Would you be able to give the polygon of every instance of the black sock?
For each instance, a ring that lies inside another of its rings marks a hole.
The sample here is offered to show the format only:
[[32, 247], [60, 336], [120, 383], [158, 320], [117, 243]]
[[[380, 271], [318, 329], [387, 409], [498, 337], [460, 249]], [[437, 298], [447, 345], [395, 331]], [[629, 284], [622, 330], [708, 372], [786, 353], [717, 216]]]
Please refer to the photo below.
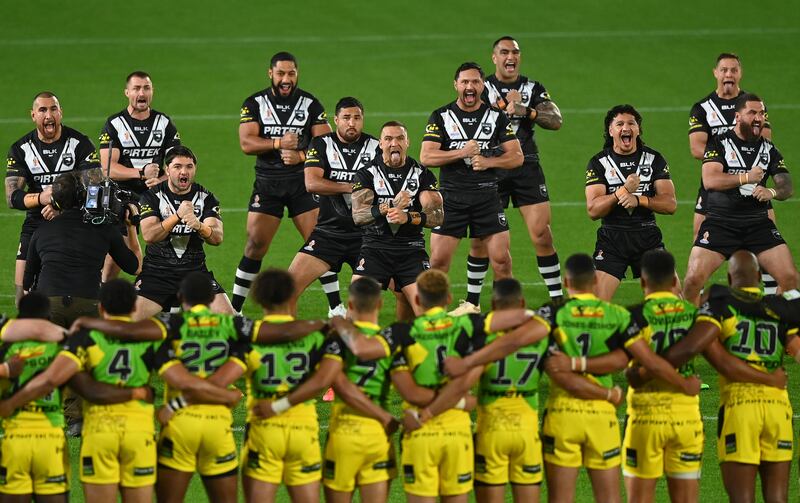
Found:
[[558, 297], [563, 295], [559, 259], [557, 253], [552, 254], [554, 255], [546, 256], [537, 256], [537, 263], [539, 271], [548, 289], [548, 293], [551, 298]]
[[320, 276], [319, 281], [321, 283], [323, 290], [327, 297], [330, 310], [341, 304], [340, 288], [337, 274], [328, 270], [327, 272]]
[[231, 300], [232, 305], [235, 311], [241, 312], [243, 306], [250, 289], [253, 280], [260, 270], [262, 262], [261, 260], [256, 260], [243, 256], [236, 271]]
[[488, 271], [489, 265], [489, 258], [474, 257], [470, 255], [467, 261], [467, 276], [468, 280], [466, 301], [476, 305], [480, 305], [480, 296], [483, 283]]

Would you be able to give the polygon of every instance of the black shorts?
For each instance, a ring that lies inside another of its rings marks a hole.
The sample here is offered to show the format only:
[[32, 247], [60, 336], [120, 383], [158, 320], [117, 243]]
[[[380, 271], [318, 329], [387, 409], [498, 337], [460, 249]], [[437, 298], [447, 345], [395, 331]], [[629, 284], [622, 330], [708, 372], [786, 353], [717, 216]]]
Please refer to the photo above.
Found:
[[299, 249], [299, 253], [307, 254], [325, 262], [330, 266], [330, 271], [339, 272], [344, 263], [348, 263], [352, 271], [355, 269], [361, 250], [362, 240], [360, 236], [356, 238], [338, 238], [328, 233], [320, 232], [315, 229], [311, 234], [305, 244]]
[[644, 227], [637, 229], [625, 230], [611, 229], [601, 226], [597, 232], [597, 240], [594, 255], [595, 266], [598, 271], [602, 271], [619, 279], [625, 278], [626, 271], [630, 266], [633, 278], [639, 278], [641, 269], [641, 260], [644, 253], [654, 249], [664, 249], [661, 231], [657, 226]]
[[356, 267], [352, 274], [370, 277], [381, 283], [383, 289], [387, 289], [391, 279], [395, 280], [395, 290], [399, 291], [404, 287], [415, 283], [417, 276], [422, 272], [431, 268], [428, 255], [424, 249], [412, 248], [405, 250], [368, 248], [362, 248]]
[[24, 230], [20, 235], [19, 243], [16, 258], [16, 260], [20, 260], [24, 261], [27, 260], [28, 249], [30, 241], [32, 237], [33, 232], [28, 232]]
[[550, 201], [543, 171], [538, 162], [534, 161], [527, 162], [517, 169], [507, 171], [499, 170], [498, 192], [503, 208], [508, 208], [510, 201], [516, 209], [522, 206], [542, 203]]
[[694, 246], [703, 248], [720, 253], [727, 259], [735, 252], [741, 249], [748, 250], [756, 255], [760, 253], [785, 243], [784, 239], [772, 220], [765, 218], [752, 223], [730, 222], [721, 221], [713, 217], [707, 217], [700, 226]]
[[[181, 304], [177, 298], [180, 283], [187, 274], [195, 271], [186, 271], [186, 270], [174, 272], [169, 270], [160, 268], [144, 267], [140, 275], [136, 278], [135, 287], [138, 295], [148, 299], [160, 305], [164, 310]], [[213, 273], [204, 266], [198, 271], [206, 274], [212, 283], [214, 295], [226, 293], [225, 291], [215, 279]]]
[[486, 189], [480, 192], [457, 192], [452, 190], [442, 191], [444, 215], [443, 225], [433, 228], [432, 233], [460, 238], [466, 237], [469, 230], [469, 237], [482, 237], [504, 232], [509, 230], [507, 219], [497, 193], [494, 189]]
[[695, 213], [703, 215], [707, 215], [707, 209], [708, 193], [701, 182], [698, 192], [695, 208]]
[[319, 207], [318, 197], [307, 192], [305, 187], [303, 174], [301, 173], [297, 176], [278, 178], [256, 178], [253, 186], [253, 190], [247, 211], [271, 215], [281, 219], [284, 214], [284, 208], [288, 208], [288, 216], [291, 218]]

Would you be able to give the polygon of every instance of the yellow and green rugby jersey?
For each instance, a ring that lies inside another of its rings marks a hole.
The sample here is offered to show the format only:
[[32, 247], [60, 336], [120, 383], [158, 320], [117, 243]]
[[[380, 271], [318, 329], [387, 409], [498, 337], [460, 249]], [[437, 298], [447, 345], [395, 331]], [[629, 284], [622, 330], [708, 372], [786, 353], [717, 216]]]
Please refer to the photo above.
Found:
[[[545, 337], [539, 342], [525, 346], [511, 354], [486, 366], [479, 382], [479, 406], [486, 406], [494, 403], [500, 398], [518, 398], [524, 400], [534, 412], [538, 411], [538, 387], [542, 368], [542, 364], [548, 349], [549, 340]], [[487, 333], [484, 344], [488, 344], [505, 334], [505, 331]], [[484, 331], [488, 331], [494, 312], [490, 312], [485, 319]]]
[[442, 307], [435, 307], [427, 311], [410, 325], [402, 323], [394, 323], [387, 332], [393, 340], [402, 341], [403, 348], [395, 358], [392, 364], [393, 370], [408, 370], [418, 385], [428, 388], [437, 389], [443, 386], [449, 380], [443, 371], [443, 361], [450, 356], [464, 357], [485, 344], [484, 319], [479, 315], [474, 314], [459, 316], [451, 316]]
[[[157, 363], [159, 375], [175, 364], [182, 363], [190, 373], [202, 378], [206, 378], [215, 372], [228, 360], [234, 361], [246, 370], [240, 346], [253, 338], [253, 322], [246, 318], [214, 313], [205, 305], [197, 305], [179, 314], [165, 314], [152, 318], [162, 329], [165, 340], [157, 357]], [[181, 393], [165, 385], [165, 402]], [[220, 405], [204, 405], [201, 407], [225, 407]]]
[[[53, 342], [22, 341], [0, 344], [0, 362], [17, 355], [25, 360], [22, 374], [15, 378], [5, 379], [0, 380], [0, 387], [3, 399], [7, 398], [23, 387], [29, 381], [48, 367], [60, 350], [60, 344]], [[3, 420], [3, 429], [18, 428], [64, 427], [64, 419], [61, 400], [61, 390], [57, 387], [52, 392], [17, 409], [10, 417]]]
[[[157, 363], [156, 354], [161, 342], [124, 342], [108, 337], [98, 330], [82, 330], [68, 338], [60, 354], [69, 357], [77, 363], [80, 371], [86, 371], [98, 382], [130, 388], [148, 385], [151, 371], [156, 370]], [[153, 405], [144, 401], [132, 400], [124, 403], [109, 405], [98, 405], [84, 401], [84, 409], [87, 414], [106, 412], [111, 413], [126, 413], [140, 415], [152, 420]], [[115, 319], [130, 322], [130, 317], [111, 317]]]
[[[258, 399], [274, 400], [285, 396], [309, 377], [317, 367], [323, 357], [341, 360], [341, 347], [339, 342], [334, 339], [327, 339], [320, 331], [315, 331], [298, 340], [277, 344], [250, 344], [245, 356], [248, 394], [248, 410], [249, 412], [254, 401]], [[262, 323], [285, 323], [295, 320], [291, 315], [268, 315], [254, 324], [253, 333], [257, 334]], [[291, 413], [306, 413], [316, 418], [316, 410], [312, 402], [292, 406]], [[248, 419], [252, 419], [252, 414], [248, 412]], [[290, 410], [280, 416], [286, 417]]]
[[348, 349], [344, 343], [340, 342], [344, 367], [344, 372], [348, 379], [359, 387], [364, 394], [383, 408], [388, 407], [388, 396], [391, 388], [390, 371], [393, 359], [400, 352], [402, 342], [393, 337], [393, 331], [389, 328], [382, 331], [378, 325], [369, 322], [355, 321], [355, 325], [361, 333], [370, 338], [375, 338], [381, 342], [387, 352], [385, 357], [369, 361], [360, 360]]
[[[661, 355], [670, 347], [686, 336], [693, 325], [697, 314], [697, 308], [691, 303], [676, 296], [670, 292], [655, 292], [646, 296], [644, 302], [629, 308], [631, 315], [631, 331], [638, 331], [638, 336], [648, 343], [655, 354]], [[634, 408], [638, 406], [649, 407], [656, 406], [660, 403], [666, 406], [676, 404], [695, 405], [699, 404], [699, 397], [686, 395], [677, 391], [670, 385], [658, 379], [654, 379], [637, 389], [628, 387], [628, 404]], [[690, 360], [679, 368], [678, 372], [685, 377], [695, 374], [694, 361]], [[649, 393], [669, 393], [673, 402], [667, 403], [657, 397], [644, 396]]]
[[[601, 300], [592, 294], [577, 294], [559, 303], [546, 304], [537, 310], [537, 315], [549, 323], [551, 337], [558, 350], [570, 357], [579, 357], [584, 356], [588, 358], [604, 355], [617, 349], [624, 349], [636, 339], [635, 331], [630, 330], [631, 314], [623, 307]], [[584, 374], [589, 378], [603, 387], [611, 388], [613, 384], [612, 375], [602, 375]]]
[[[756, 288], [734, 289], [719, 285], [713, 285], [709, 291], [709, 297], [700, 309], [697, 320], [710, 322], [720, 327], [720, 339], [726, 350], [733, 356], [742, 360], [754, 368], [762, 371], [771, 373], [782, 365], [786, 341], [789, 336], [798, 335], [798, 328], [790, 325], [781, 319], [757, 312], [765, 307], [760, 289]], [[730, 384], [724, 377], [720, 375], [721, 389]], [[756, 308], [757, 303], [762, 305]]]

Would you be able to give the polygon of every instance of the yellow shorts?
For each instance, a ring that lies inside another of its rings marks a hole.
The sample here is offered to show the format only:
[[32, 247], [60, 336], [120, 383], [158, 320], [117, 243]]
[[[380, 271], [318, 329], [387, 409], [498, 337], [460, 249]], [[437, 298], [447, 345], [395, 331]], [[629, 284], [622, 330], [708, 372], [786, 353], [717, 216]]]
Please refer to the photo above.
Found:
[[791, 461], [793, 448], [792, 407], [785, 390], [779, 390], [765, 386], [736, 384], [734, 392], [721, 395], [721, 406], [719, 410], [717, 447], [719, 462], [734, 462], [759, 465], [762, 461], [773, 462]]
[[544, 413], [542, 432], [542, 439], [544, 458], [545, 462], [566, 467], [577, 467], [584, 466], [591, 469], [603, 470], [618, 467], [620, 463], [620, 450], [621, 444], [619, 424], [616, 414], [616, 410], [610, 403], [600, 400], [585, 400], [565, 397], [548, 403]]
[[53, 495], [67, 492], [69, 488], [67, 475], [69, 463], [65, 436], [62, 428], [48, 428], [32, 429], [15, 428], [6, 429], [0, 450], [0, 494], [21, 494]]
[[623, 445], [625, 456], [623, 475], [646, 479], [659, 478], [666, 472], [667, 477], [677, 479], [700, 479], [704, 441], [704, 431], [699, 407], [673, 407], [668, 413], [645, 410], [632, 410], [626, 421]]
[[187, 407], [178, 411], [161, 431], [158, 444], [158, 464], [183, 472], [199, 472], [201, 476], [213, 476], [235, 471], [238, 466], [236, 447], [231, 426], [232, 420], [230, 413], [227, 409], [200, 405]]
[[473, 488], [473, 443], [469, 414], [463, 411], [451, 409], [429, 421], [421, 428], [409, 434], [403, 434], [401, 441], [401, 453], [405, 492], [413, 495], [430, 497], [459, 495], [471, 492]]
[[321, 480], [321, 454], [319, 440], [319, 426], [315, 415], [300, 417], [290, 415], [291, 409], [282, 415], [265, 420], [250, 421], [242, 455], [243, 475], [253, 479], [274, 484], [283, 483], [288, 486], [303, 485]]
[[335, 491], [352, 492], [356, 485], [361, 486], [389, 480], [396, 476], [396, 461], [392, 443], [385, 433], [381, 425], [376, 420], [355, 415], [345, 414], [336, 414], [332, 417], [325, 447], [323, 482], [325, 486]]
[[477, 430], [475, 437], [475, 480], [484, 484], [503, 485], [509, 482], [513, 484], [538, 484], [543, 480], [542, 459], [542, 450], [538, 428], [538, 414], [525, 404], [527, 410], [516, 407], [504, 407], [500, 404], [479, 408]]

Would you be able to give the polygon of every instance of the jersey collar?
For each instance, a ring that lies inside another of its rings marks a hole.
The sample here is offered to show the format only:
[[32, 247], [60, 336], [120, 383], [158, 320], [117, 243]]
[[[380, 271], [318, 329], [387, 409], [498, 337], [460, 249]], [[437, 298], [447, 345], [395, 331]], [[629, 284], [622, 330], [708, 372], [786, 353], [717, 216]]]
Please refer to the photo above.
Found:
[[287, 322], [294, 321], [294, 317], [292, 315], [284, 314], [269, 314], [264, 316], [263, 316], [262, 320], [272, 322]]
[[377, 324], [371, 322], [365, 321], [355, 321], [353, 322], [356, 327], [361, 328], [378, 331], [380, 330], [380, 326]]
[[581, 300], [599, 300], [599, 299], [595, 294], [591, 293], [577, 293], [579, 294], [570, 295], [570, 298]]
[[189, 310], [189, 312], [194, 313], [196, 313], [204, 311], [208, 311], [210, 310], [208, 306], [203, 304], [199, 304], [192, 306]]
[[760, 296], [761, 296], [762, 292], [762, 290], [758, 287], [743, 287], [737, 289], [751, 294], [756, 294]]
[[434, 316], [444, 312], [444, 308], [440, 306], [435, 306], [425, 311], [424, 315], [427, 316]]
[[671, 292], [663, 291], [657, 291], [659, 292], [654, 292], [645, 296], [645, 300], [658, 299], [668, 298], [673, 299], [677, 299], [677, 296]]
[[107, 318], [105, 319], [120, 321], [131, 322], [133, 321], [131, 317], [132, 316], [123, 316], [109, 315], [105, 317]]

